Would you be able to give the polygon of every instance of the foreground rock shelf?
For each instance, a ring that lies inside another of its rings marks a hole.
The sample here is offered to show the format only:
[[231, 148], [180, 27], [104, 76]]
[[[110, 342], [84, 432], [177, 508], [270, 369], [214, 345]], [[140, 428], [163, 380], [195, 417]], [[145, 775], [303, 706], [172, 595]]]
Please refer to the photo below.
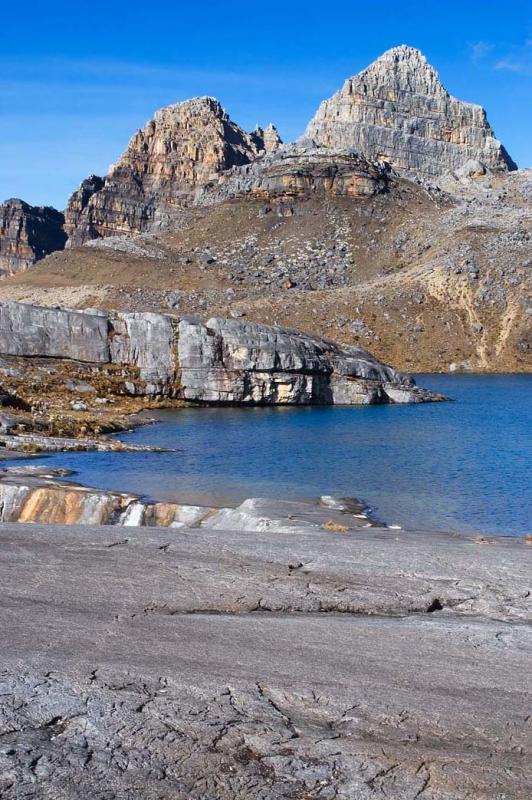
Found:
[[35, 797], [201, 799], [377, 798], [450, 800], [530, 796], [530, 600], [528, 588], [532, 551], [520, 540], [493, 539], [488, 543], [462, 537], [371, 529], [346, 532], [326, 530], [302, 522], [290, 531], [128, 529], [119, 534], [111, 527], [0, 526], [2, 602], [1, 609], [0, 792], [6, 800]]

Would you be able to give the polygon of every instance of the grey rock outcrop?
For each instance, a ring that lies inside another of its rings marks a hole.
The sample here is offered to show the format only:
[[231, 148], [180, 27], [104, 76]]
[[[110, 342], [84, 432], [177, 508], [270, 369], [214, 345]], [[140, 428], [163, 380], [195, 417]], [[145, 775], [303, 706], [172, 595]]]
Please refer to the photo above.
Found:
[[296, 196], [323, 194], [357, 197], [370, 197], [387, 189], [389, 170], [386, 165], [369, 161], [361, 155], [348, 150], [317, 148], [310, 142], [302, 142], [292, 145], [285, 145], [247, 165], [221, 173], [215, 182], [206, 186], [197, 196], [197, 203], [211, 205], [242, 195], [271, 200], [288, 200]]
[[[335, 343], [288, 329], [271, 327], [248, 322], [213, 318], [205, 324], [184, 318], [179, 325], [178, 358], [181, 371], [180, 378], [182, 397], [193, 401], [269, 404], [363, 404], [385, 402], [415, 402], [424, 398], [411, 379], [383, 364], [362, 348], [343, 348]], [[399, 392], [394, 399], [388, 392], [394, 389]]]
[[107, 363], [110, 359], [108, 328], [108, 315], [104, 312], [80, 312], [63, 309], [49, 308], [17, 303], [0, 303], [0, 353], [14, 356], [58, 358], [97, 363]]
[[148, 382], [156, 393], [159, 386], [174, 384], [178, 367], [175, 356], [176, 327], [174, 318], [165, 315], [145, 312], [143, 313], [123, 313], [108, 319], [111, 332], [110, 341], [110, 361], [119, 364], [130, 364], [138, 367], [142, 378]]
[[0, 275], [9, 275], [27, 269], [53, 251], [63, 249], [66, 239], [63, 229], [64, 218], [62, 213], [51, 207], [35, 207], [19, 199], [9, 199], [0, 205]]
[[415, 386], [413, 380], [381, 362], [364, 349], [356, 347], [343, 347], [331, 341], [292, 330], [230, 319], [213, 318], [205, 324], [193, 318], [183, 318], [151, 313], [122, 313], [98, 311], [69, 311], [8, 302], [0, 305], [0, 354], [7, 356], [62, 359], [102, 366], [112, 364], [124, 366], [124, 391], [132, 394], [169, 396], [197, 402], [265, 404], [357, 404], [399, 402], [420, 402], [442, 398]]
[[410, 177], [430, 178], [460, 168], [471, 159], [479, 161], [490, 169], [515, 169], [515, 164], [494, 135], [481, 106], [463, 102], [449, 95], [436, 72], [419, 50], [402, 45], [389, 50], [359, 74], [348, 79], [341, 90], [320, 105], [305, 134], [319, 145], [330, 148], [353, 148], [369, 158], [387, 161], [398, 171]]

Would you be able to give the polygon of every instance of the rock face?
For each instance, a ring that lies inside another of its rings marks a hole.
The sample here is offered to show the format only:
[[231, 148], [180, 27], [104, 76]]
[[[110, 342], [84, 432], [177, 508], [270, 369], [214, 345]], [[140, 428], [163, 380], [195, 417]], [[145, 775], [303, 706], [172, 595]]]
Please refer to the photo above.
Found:
[[460, 168], [470, 159], [479, 161], [490, 169], [515, 169], [515, 165], [491, 130], [482, 107], [463, 102], [449, 95], [436, 72], [418, 49], [401, 45], [386, 52], [365, 70], [346, 81], [342, 89], [331, 98], [323, 102], [304, 134], [323, 147], [353, 148], [369, 158], [388, 161], [397, 170], [407, 176], [429, 178]]
[[18, 199], [10, 199], [0, 205], [0, 274], [9, 275], [26, 269], [51, 252], [62, 249], [66, 240], [66, 236], [63, 230], [64, 217], [60, 212], [50, 207], [34, 207]]
[[181, 371], [181, 390], [183, 398], [195, 401], [266, 404], [360, 404], [386, 402], [414, 402], [421, 397], [409, 378], [384, 365], [362, 348], [342, 348], [332, 342], [295, 331], [239, 321], [213, 318], [205, 324], [185, 319], [179, 323], [178, 358]]
[[128, 367], [124, 372], [124, 392], [136, 395], [163, 395], [198, 402], [268, 404], [351, 404], [420, 402], [442, 398], [416, 387], [412, 379], [383, 364], [361, 347], [342, 347], [331, 341], [292, 330], [233, 320], [214, 318], [204, 324], [193, 318], [179, 318], [155, 313], [110, 313], [99, 311], [78, 312], [13, 303], [0, 304], [0, 353], [7, 356], [59, 359], [89, 363], [93, 368], [110, 364]]
[[18, 356], [61, 358], [87, 362], [104, 363], [109, 362], [108, 317], [104, 312], [89, 313], [55, 309], [15, 303], [2, 303], [0, 307], [0, 353]]
[[169, 106], [158, 111], [153, 119], [133, 136], [124, 154], [105, 178], [89, 177], [71, 197], [65, 215], [69, 245], [78, 245], [91, 238], [148, 230], [160, 224], [175, 208], [192, 202], [195, 189], [214, 179], [221, 171], [250, 162], [262, 152], [275, 149], [280, 141], [272, 125], [263, 132], [260, 128], [249, 134], [232, 122], [219, 103], [212, 97], [203, 97]]

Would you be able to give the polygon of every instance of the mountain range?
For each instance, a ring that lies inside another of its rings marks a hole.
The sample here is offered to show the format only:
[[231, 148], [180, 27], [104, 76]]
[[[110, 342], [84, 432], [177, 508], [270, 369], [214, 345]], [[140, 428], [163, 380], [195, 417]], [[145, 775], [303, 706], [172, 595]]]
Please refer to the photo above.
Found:
[[492, 130], [482, 107], [453, 98], [420, 51], [403, 45], [388, 51], [321, 104], [300, 140], [284, 145], [274, 125], [248, 132], [233, 122], [217, 100], [205, 96], [163, 108], [131, 139], [123, 155], [105, 176], [90, 175], [71, 196], [64, 213], [11, 199], [0, 206], [0, 297], [50, 305], [172, 311], [201, 317], [228, 316], [296, 327], [349, 344], [360, 344], [404, 370], [522, 371], [531, 368], [530, 299], [532, 171], [519, 170]]

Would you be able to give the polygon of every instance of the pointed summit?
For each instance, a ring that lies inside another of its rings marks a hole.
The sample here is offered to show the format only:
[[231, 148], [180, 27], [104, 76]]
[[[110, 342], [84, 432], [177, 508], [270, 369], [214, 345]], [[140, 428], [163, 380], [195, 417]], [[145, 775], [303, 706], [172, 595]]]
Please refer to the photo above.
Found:
[[367, 80], [371, 83], [373, 79], [376, 88], [386, 84], [388, 89], [392, 87], [398, 92], [409, 92], [413, 94], [449, 96], [435, 68], [429, 63], [424, 55], [419, 49], [404, 44], [390, 49], [383, 54], [357, 76], [348, 80], [353, 81], [358, 79]]
[[104, 178], [92, 177], [83, 182], [70, 198], [65, 214], [65, 229], [69, 237], [69, 246], [78, 245], [89, 239], [145, 231], [157, 225], [177, 208], [192, 203], [195, 190], [212, 180], [221, 172], [234, 166], [244, 165], [255, 159], [264, 148], [264, 141], [258, 142], [253, 134], [249, 134], [232, 121], [219, 102], [213, 97], [198, 97], [159, 109], [150, 121], [132, 137], [124, 153]]
[[418, 49], [403, 44], [387, 51], [359, 74], [348, 79], [340, 91], [322, 104], [304, 134], [322, 146], [356, 149], [368, 158], [389, 161], [399, 172], [412, 177], [430, 178], [459, 168], [469, 160], [478, 160], [491, 169], [514, 169], [515, 165], [491, 130], [482, 107], [463, 102], [449, 95], [437, 72]]

